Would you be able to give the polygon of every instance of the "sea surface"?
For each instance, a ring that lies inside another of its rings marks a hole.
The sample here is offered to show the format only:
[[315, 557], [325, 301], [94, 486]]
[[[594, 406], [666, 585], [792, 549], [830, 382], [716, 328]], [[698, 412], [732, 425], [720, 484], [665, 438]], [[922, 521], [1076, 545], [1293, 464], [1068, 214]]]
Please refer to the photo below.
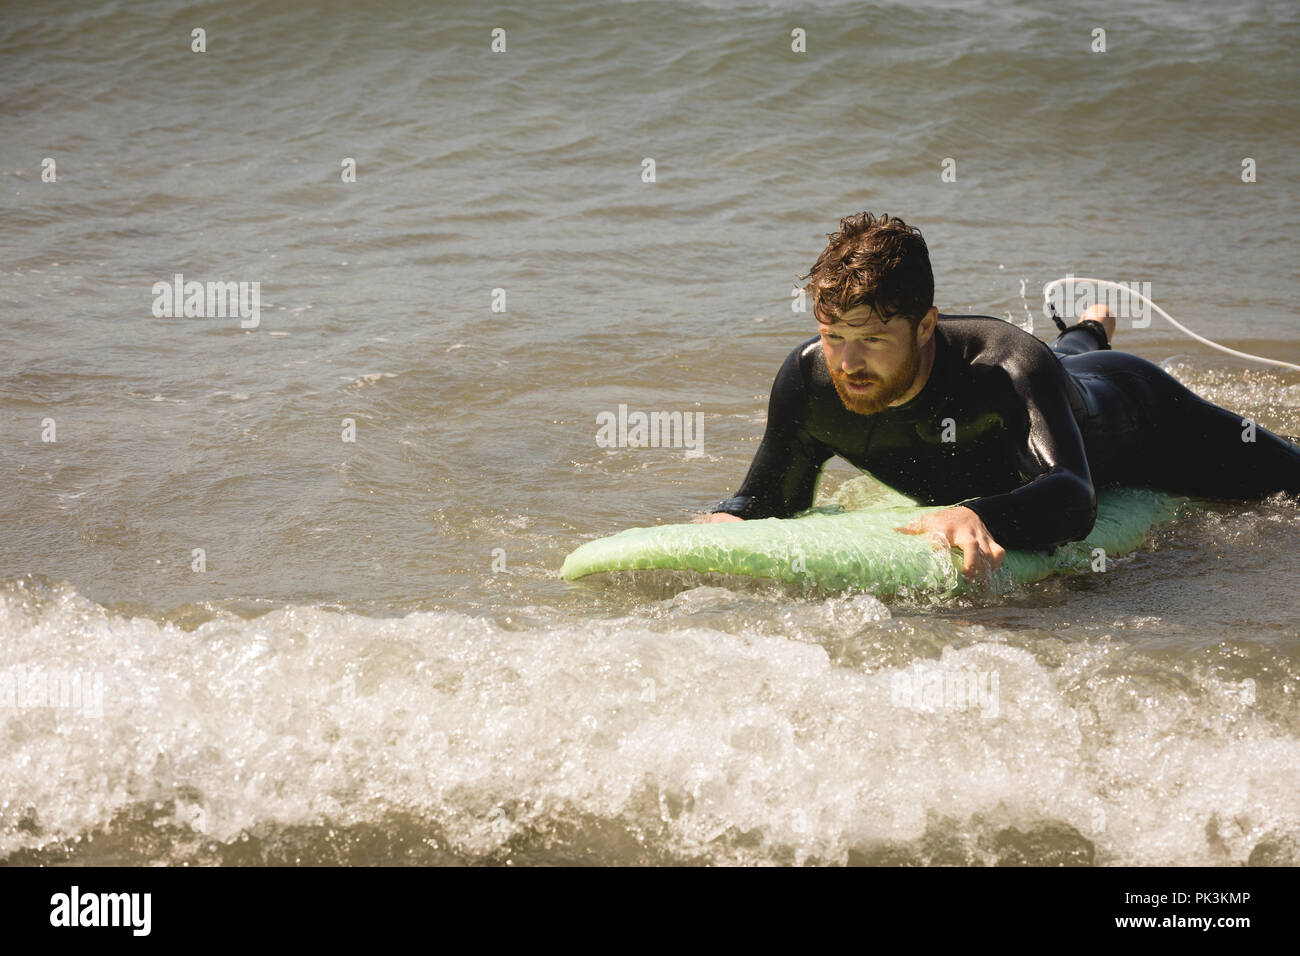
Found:
[[[663, 574], [638, 582], [560, 579], [563, 556], [583, 542], [633, 526], [686, 521], [736, 491], [761, 438], [771, 378], [792, 347], [816, 331], [791, 295], [843, 215], [890, 212], [921, 228], [932, 252], [939, 310], [996, 315], [1052, 340], [1040, 288], [1066, 273], [1140, 283], [1180, 322], [1232, 348], [1300, 364], [1296, 238], [1300, 233], [1300, 6], [1289, 2], [980, 3], [969, 0], [822, 3], [551, 0], [517, 3], [54, 2], [5, 5], [0, 39], [0, 862], [145, 864], [1300, 864], [1300, 506], [1289, 500], [1193, 507], [1106, 573], [1059, 578], [1001, 595], [922, 601]], [[1121, 319], [1116, 345], [1159, 363], [1194, 390], [1279, 433], [1300, 435], [1300, 372], [1230, 358], [1155, 320]], [[597, 416], [628, 410], [703, 415], [700, 449], [601, 447]], [[258, 319], [157, 315], [155, 284], [188, 281], [260, 284]], [[820, 491], [833, 496], [856, 471], [834, 461]], [[952, 675], [978, 683], [979, 695], [954, 698]]]

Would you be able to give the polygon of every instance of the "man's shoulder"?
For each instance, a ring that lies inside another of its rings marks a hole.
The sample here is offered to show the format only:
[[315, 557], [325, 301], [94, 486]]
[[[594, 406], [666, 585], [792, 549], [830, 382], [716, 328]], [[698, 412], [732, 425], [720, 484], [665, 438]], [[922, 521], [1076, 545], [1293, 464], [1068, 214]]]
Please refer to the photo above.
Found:
[[1005, 365], [1013, 356], [1028, 361], [1048, 359], [1052, 354], [1048, 346], [1030, 332], [1004, 319], [982, 315], [958, 315], [940, 314], [936, 332], [950, 348], [973, 365]]
[[791, 355], [796, 356], [802, 361], [817, 354], [820, 350], [821, 334], [816, 334], [811, 337], [801, 342], [792, 350]]
[[1034, 336], [1008, 320], [991, 316], [975, 314], [948, 314], [940, 313], [939, 318], [939, 326], [949, 338], [978, 341], [1014, 341], [1026, 339], [1038, 341]]
[[777, 372], [773, 387], [774, 393], [787, 400], [807, 400], [824, 389], [833, 389], [823, 360], [819, 334], [795, 346], [786, 356]]
[[797, 369], [805, 381], [810, 381], [817, 368], [821, 365], [821, 335], [815, 335], [795, 346], [787, 356], [783, 364], [783, 369], [792, 371]]

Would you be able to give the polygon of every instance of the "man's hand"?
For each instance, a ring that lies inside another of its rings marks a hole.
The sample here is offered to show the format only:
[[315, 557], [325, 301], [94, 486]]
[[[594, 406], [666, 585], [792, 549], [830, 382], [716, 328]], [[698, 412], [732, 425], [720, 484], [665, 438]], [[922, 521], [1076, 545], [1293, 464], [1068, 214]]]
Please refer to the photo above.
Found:
[[692, 523], [715, 523], [731, 521], [740, 521], [745, 520], [734, 515], [724, 512], [717, 512], [707, 515], [699, 515], [692, 519]]
[[967, 507], [959, 506], [930, 513], [906, 526], [893, 529], [908, 534], [930, 534], [936, 547], [959, 548], [963, 554], [963, 573], [968, 581], [984, 580], [1003, 563], [1006, 552], [992, 537], [979, 516]]

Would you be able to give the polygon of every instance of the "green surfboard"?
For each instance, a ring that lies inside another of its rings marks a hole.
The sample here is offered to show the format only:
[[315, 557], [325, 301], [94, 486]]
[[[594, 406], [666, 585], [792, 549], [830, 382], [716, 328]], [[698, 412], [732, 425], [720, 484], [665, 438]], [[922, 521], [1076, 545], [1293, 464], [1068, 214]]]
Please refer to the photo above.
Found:
[[[903, 534], [892, 530], [940, 507], [923, 507], [878, 486], [872, 504], [848, 511], [841, 505], [824, 505], [787, 519], [770, 518], [735, 522], [667, 525], [633, 528], [583, 544], [566, 557], [560, 574], [570, 581], [601, 572], [663, 569], [751, 576], [836, 591], [859, 587], [883, 597], [954, 594], [970, 589], [960, 571], [960, 554], [932, 547], [925, 536]], [[1102, 570], [1110, 561], [1140, 547], [1153, 527], [1172, 519], [1187, 499], [1146, 489], [1126, 488], [1099, 491], [1097, 523], [1084, 541], [1063, 545], [1052, 552], [1009, 551], [991, 586], [997, 588], [1030, 583], [1054, 575]]]

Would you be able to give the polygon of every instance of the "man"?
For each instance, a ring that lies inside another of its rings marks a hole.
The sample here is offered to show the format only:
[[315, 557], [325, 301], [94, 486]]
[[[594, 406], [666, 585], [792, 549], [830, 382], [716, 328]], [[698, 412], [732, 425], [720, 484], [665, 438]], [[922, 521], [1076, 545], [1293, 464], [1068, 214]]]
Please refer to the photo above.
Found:
[[1045, 550], [1088, 535], [1096, 518], [1096, 486], [1141, 485], [1176, 493], [1221, 498], [1262, 498], [1280, 491], [1300, 495], [1300, 448], [1191, 392], [1155, 364], [1110, 348], [1116, 322], [1105, 307], [1094, 307], [1051, 346], [1003, 320], [982, 316], [940, 316], [933, 304], [933, 273], [921, 232], [898, 219], [864, 213], [844, 219], [807, 277], [820, 334], [796, 347], [781, 366], [772, 388], [765, 436], [739, 492], [718, 504], [707, 521], [789, 516], [811, 506], [822, 467], [833, 453], [923, 504], [960, 504], [928, 515], [900, 532], [930, 535], [937, 545], [960, 548], [967, 578], [985, 577], [1001, 564], [1007, 548]]

